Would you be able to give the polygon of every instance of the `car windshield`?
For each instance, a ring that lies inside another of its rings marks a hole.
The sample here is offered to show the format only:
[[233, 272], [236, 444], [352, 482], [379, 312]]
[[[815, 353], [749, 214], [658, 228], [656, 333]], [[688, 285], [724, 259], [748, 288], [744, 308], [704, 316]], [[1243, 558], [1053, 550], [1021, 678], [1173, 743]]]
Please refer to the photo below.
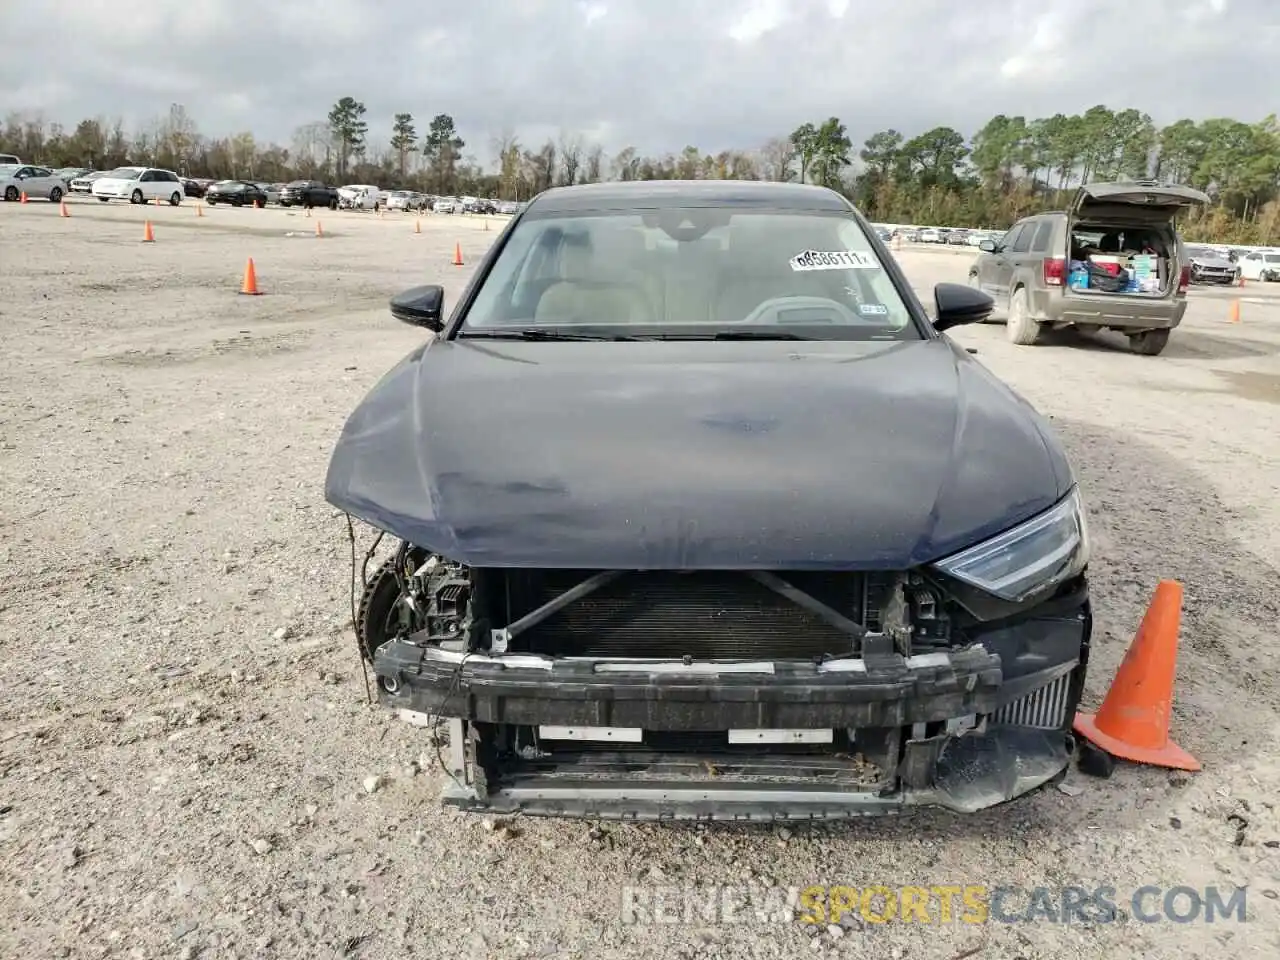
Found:
[[847, 213], [710, 206], [537, 215], [518, 223], [468, 310], [459, 336], [564, 336], [869, 340], [915, 340], [924, 336], [855, 216]]
[[1203, 258], [1215, 258], [1218, 256], [1214, 252], [1206, 248], [1200, 247], [1192, 247], [1188, 249], [1188, 255], [1192, 257]]
[[142, 172], [144, 168], [126, 167], [112, 169], [106, 176], [111, 178], [129, 180], [136, 179]]

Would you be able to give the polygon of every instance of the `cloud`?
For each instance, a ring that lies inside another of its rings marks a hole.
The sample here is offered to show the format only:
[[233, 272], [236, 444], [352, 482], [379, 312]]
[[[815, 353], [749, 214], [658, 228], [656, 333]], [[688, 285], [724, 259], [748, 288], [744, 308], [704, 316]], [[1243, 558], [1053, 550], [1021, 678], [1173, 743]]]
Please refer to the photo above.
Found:
[[597, 136], [611, 152], [630, 144], [645, 152], [752, 147], [808, 121], [840, 116], [856, 143], [889, 126], [910, 134], [944, 123], [970, 134], [995, 113], [1035, 116], [1081, 111], [1097, 103], [1142, 109], [1164, 124], [1182, 116], [1257, 119], [1270, 109], [1265, 94], [1280, 87], [1280, 5], [1271, 0], [1168, 0], [1148, 5], [1101, 0], [1004, 0], [998, 3], [957, 4], [950, 0], [903, 0], [885, 5], [843, 0], [587, 0], [329, 0], [321, 5], [293, 0], [114, 0], [41, 0], [0, 35], [0, 85], [6, 110], [38, 111], [67, 125], [94, 114], [141, 124], [180, 102], [208, 136], [251, 131], [260, 139], [286, 143], [299, 125], [322, 120], [335, 100], [348, 94], [366, 103], [373, 141], [386, 140], [394, 112], [412, 111], [422, 131], [435, 113], [450, 113], [475, 157], [488, 162], [492, 137], [507, 129], [530, 141], [566, 132]]

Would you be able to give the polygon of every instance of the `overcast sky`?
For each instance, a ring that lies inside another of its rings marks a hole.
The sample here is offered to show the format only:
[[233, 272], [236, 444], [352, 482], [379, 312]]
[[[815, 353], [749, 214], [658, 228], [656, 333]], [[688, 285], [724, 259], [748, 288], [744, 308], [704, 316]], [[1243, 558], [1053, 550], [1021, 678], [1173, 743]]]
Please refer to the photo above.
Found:
[[890, 125], [910, 135], [943, 123], [969, 134], [994, 113], [1042, 115], [1083, 110], [1094, 103], [1141, 108], [1161, 124], [1182, 117], [1232, 116], [1251, 121], [1280, 106], [1280, 3], [1275, 0], [1031, 0], [444, 0], [32, 0], [10, 11], [0, 41], [0, 110], [38, 111], [69, 126], [94, 114], [142, 122], [181, 102], [206, 136], [250, 130], [260, 139], [287, 143], [297, 125], [323, 119], [335, 100], [347, 94], [367, 104], [371, 142], [386, 141], [393, 112], [413, 112], [421, 133], [434, 113], [450, 113], [477, 160], [490, 161], [492, 137], [509, 128], [527, 142], [573, 130], [613, 151], [632, 143], [643, 151], [745, 148], [835, 114], [844, 120], [855, 143]]

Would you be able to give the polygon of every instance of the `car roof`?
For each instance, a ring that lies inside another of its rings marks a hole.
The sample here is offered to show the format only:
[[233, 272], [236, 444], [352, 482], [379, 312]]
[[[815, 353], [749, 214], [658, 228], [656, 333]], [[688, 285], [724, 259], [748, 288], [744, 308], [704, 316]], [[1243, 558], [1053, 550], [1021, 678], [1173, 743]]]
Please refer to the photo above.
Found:
[[551, 188], [536, 196], [525, 209], [540, 214], [605, 209], [623, 210], [686, 205], [697, 206], [742, 206], [777, 208], [805, 211], [849, 212], [849, 204], [842, 196], [829, 189], [813, 185], [774, 182], [721, 180], [703, 181], [664, 180], [611, 182]]

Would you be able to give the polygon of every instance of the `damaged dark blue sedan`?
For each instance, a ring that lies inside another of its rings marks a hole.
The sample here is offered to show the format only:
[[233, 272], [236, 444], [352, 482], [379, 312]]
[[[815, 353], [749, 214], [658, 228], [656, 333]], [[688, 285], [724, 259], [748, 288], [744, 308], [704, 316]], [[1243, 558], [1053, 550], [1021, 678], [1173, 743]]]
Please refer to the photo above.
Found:
[[931, 317], [870, 225], [841, 195], [815, 186], [752, 182], [638, 182], [552, 189], [536, 197], [503, 231], [446, 320], [441, 287], [417, 287], [392, 300], [392, 315], [436, 334], [386, 375], [350, 417], [333, 454], [325, 487], [328, 502], [396, 539], [399, 549], [366, 582], [355, 625], [383, 703], [448, 725], [446, 801], [479, 811], [643, 819], [803, 819], [849, 817], [929, 804], [969, 812], [1022, 795], [1063, 773], [1073, 748], [1070, 725], [1084, 682], [1091, 629], [1086, 518], [1067, 458], [1042, 416], [941, 331], [986, 317], [991, 299], [963, 285], [939, 284]]

